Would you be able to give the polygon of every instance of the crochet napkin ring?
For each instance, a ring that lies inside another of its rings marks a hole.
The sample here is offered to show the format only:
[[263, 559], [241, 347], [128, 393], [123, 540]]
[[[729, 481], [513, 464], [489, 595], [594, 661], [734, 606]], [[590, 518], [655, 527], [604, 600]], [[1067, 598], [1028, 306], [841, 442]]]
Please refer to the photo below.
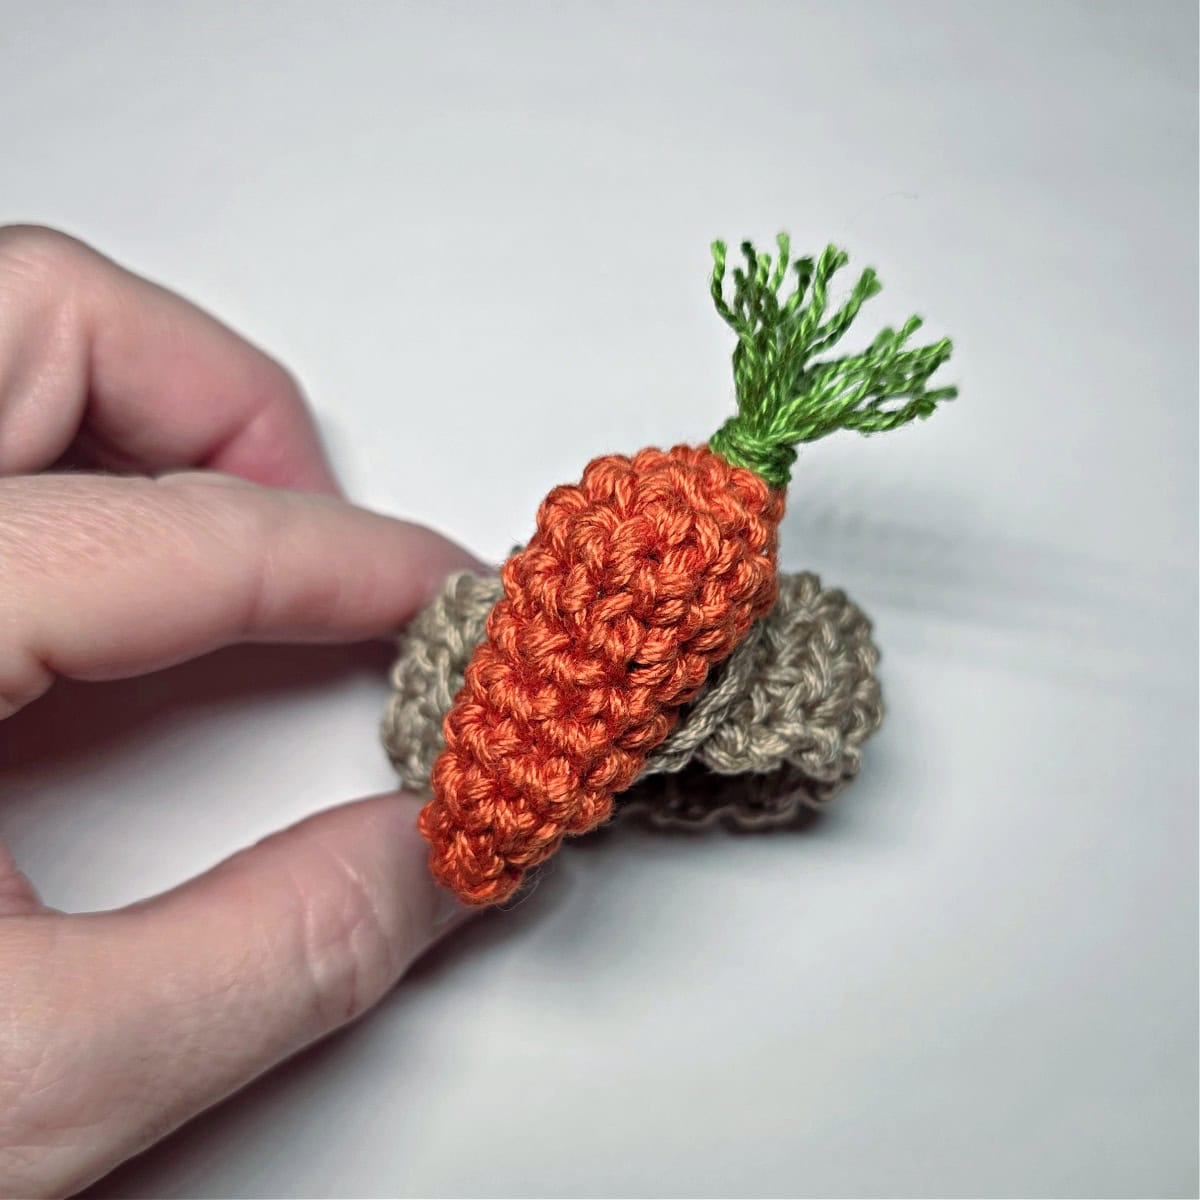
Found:
[[[840, 589], [823, 589], [815, 574], [780, 574], [778, 600], [727, 660], [713, 669], [695, 700], [685, 707], [666, 740], [648, 756], [632, 789], [614, 797], [619, 815], [641, 817], [657, 827], [701, 827], [718, 821], [747, 830], [792, 824], [807, 811], [822, 808], [859, 774], [862, 745], [880, 725], [883, 711], [875, 669], [879, 658], [868, 618]], [[384, 721], [383, 741], [405, 789], [428, 793], [433, 766], [444, 745], [442, 726], [476, 647], [484, 640], [488, 615], [503, 593], [500, 578], [464, 572], [450, 577], [437, 597], [413, 619], [401, 636], [392, 676], [393, 691]]]

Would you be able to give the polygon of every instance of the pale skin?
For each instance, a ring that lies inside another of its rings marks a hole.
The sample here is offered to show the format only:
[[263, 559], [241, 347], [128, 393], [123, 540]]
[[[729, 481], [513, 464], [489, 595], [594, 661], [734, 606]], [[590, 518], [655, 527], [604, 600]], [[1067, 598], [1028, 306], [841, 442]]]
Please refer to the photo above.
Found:
[[[60, 233], [30, 226], [0, 228], [0, 720], [37, 701], [57, 679], [106, 680], [143, 674], [239, 642], [352, 642], [392, 633], [427, 600], [448, 572], [474, 563], [467, 553], [429, 530], [357, 508], [342, 498], [299, 390], [281, 366], [200, 310]], [[339, 804], [253, 846], [178, 888], [119, 911], [74, 915], [48, 908], [0, 842], [0, 1195], [61, 1196], [75, 1192], [298, 1050], [361, 1015], [390, 989], [416, 957], [465, 913], [431, 882], [416, 827], [417, 798], [395, 793]]]

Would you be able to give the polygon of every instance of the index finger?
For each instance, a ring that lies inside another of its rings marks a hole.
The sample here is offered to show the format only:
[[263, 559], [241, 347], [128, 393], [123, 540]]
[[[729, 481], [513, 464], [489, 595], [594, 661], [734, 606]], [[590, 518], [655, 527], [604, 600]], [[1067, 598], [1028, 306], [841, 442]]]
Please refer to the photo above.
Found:
[[29, 226], [0, 227], [0, 475], [36, 472], [53, 464], [74, 445], [82, 445], [97, 466], [153, 472], [180, 467], [210, 468], [272, 486], [331, 493], [339, 491], [306, 405], [296, 384], [278, 363], [188, 301], [120, 267], [91, 248], [57, 231]]
[[431, 530], [356, 507], [333, 498], [257, 486], [210, 473], [183, 473], [154, 480], [68, 474], [0, 480], [0, 631], [0, 720], [42, 694], [56, 676], [93, 680], [126, 677], [155, 670], [240, 642], [351, 642], [394, 633], [428, 602], [448, 572], [477, 565], [468, 553]]

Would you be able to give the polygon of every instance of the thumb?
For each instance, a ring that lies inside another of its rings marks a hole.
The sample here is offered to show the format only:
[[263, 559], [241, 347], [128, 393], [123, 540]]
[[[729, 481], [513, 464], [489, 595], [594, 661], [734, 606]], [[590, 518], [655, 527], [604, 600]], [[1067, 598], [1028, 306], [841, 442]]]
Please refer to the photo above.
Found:
[[390, 794], [327, 810], [238, 854], [199, 878], [171, 892], [121, 911], [73, 916], [43, 913], [0, 922], [0, 1194], [39, 1195], [77, 1190], [283, 1059], [361, 1014], [381, 998], [425, 947], [466, 916], [466, 910], [434, 884], [426, 868], [426, 848], [415, 827], [419, 801], [408, 795]]

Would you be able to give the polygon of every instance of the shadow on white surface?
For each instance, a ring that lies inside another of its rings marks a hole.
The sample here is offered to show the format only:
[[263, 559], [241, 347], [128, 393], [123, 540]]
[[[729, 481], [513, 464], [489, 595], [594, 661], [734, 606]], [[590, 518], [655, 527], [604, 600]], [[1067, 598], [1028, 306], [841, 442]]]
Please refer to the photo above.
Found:
[[1179, 664], [1194, 659], [1196, 638], [1181, 646], [1177, 630], [1188, 627], [1196, 607], [1195, 573], [1187, 563], [1152, 562], [1142, 566], [1075, 548], [1068, 531], [1055, 531], [1053, 516], [1047, 518], [1045, 540], [1021, 539], [1007, 533], [965, 495], [943, 496], [906, 486], [902, 495], [888, 496], [888, 485], [875, 482], [867, 494], [823, 494], [818, 504], [795, 504], [782, 525], [780, 559], [787, 568], [817, 569], [825, 586], [841, 587], [879, 623], [888, 623], [885, 656], [893, 646], [960, 654], [967, 645], [972, 658], [1022, 675], [1084, 688], [1105, 684], [1143, 693], [1188, 695], [1189, 679]]

